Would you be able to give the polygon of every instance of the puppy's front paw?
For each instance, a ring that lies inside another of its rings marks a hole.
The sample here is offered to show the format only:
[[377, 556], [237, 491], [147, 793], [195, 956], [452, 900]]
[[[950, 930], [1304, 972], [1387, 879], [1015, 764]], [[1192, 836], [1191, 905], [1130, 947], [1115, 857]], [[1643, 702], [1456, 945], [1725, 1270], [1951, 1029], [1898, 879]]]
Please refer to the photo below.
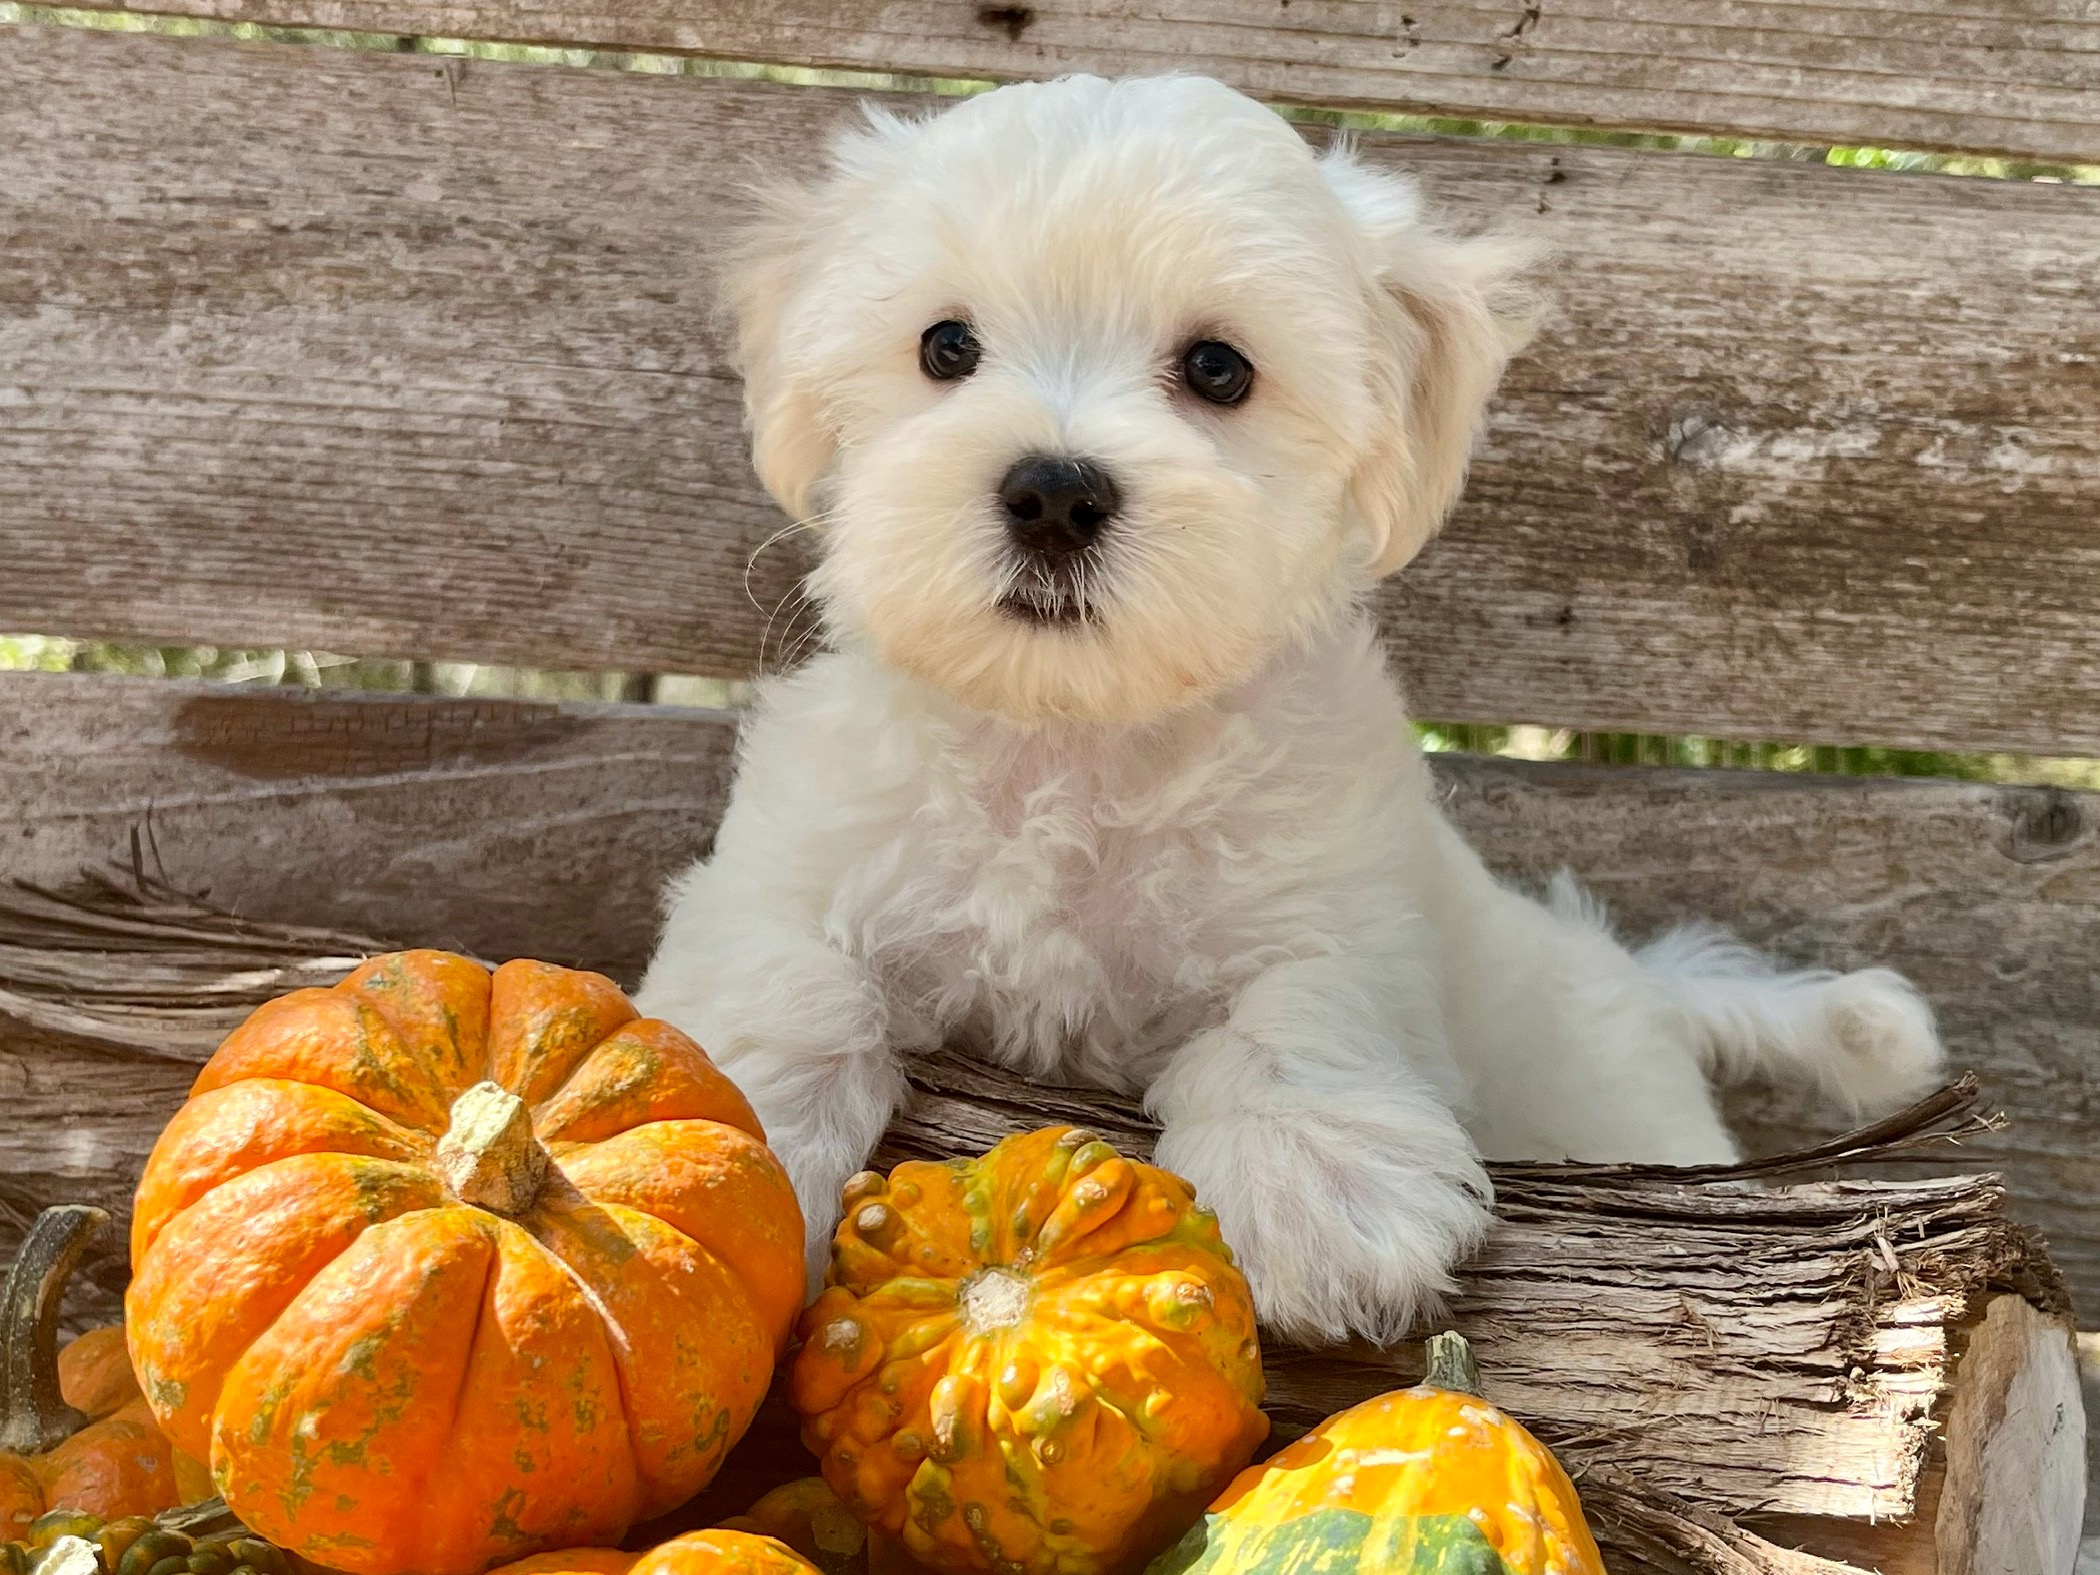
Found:
[[1381, 1344], [1401, 1338], [1452, 1289], [1451, 1272], [1490, 1224], [1489, 1183], [1461, 1136], [1431, 1157], [1391, 1132], [1309, 1130], [1288, 1121], [1242, 1121], [1167, 1131], [1159, 1148], [1158, 1162], [1194, 1183], [1200, 1201], [1216, 1210], [1222, 1232], [1248, 1279], [1262, 1325], [1295, 1342], [1322, 1345], [1360, 1336]]
[[879, 1141], [904, 1087], [901, 1070], [879, 1046], [865, 1051], [818, 1054], [786, 1044], [764, 1052], [734, 1047], [719, 1062], [759, 1115], [768, 1145], [787, 1171], [805, 1219], [808, 1287], [812, 1296], [824, 1286], [832, 1235], [841, 1211], [840, 1190], [847, 1179], [864, 1168]]
[[1360, 1199], [1366, 1210], [1322, 1212], [1316, 1200], [1300, 1198], [1295, 1209], [1278, 1209], [1241, 1233], [1248, 1245], [1241, 1257], [1262, 1323], [1295, 1342], [1314, 1344], [1336, 1342], [1359, 1336], [1381, 1344], [1402, 1338], [1423, 1318], [1434, 1313], [1453, 1286], [1451, 1271], [1485, 1231], [1489, 1216], [1473, 1196], [1438, 1182], [1398, 1191], [1384, 1200]]

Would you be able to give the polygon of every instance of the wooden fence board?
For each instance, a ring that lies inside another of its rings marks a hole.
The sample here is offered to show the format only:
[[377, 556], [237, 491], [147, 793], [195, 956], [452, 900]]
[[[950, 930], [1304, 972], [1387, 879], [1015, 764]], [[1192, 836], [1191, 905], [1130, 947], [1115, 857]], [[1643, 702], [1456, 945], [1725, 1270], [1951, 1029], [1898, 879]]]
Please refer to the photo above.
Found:
[[[745, 156], [802, 163], [848, 104], [826, 90], [30, 27], [0, 39], [0, 629], [578, 666], [737, 674], [780, 652], [798, 559], [748, 473], [734, 382], [707, 325], [699, 258]], [[1511, 377], [1459, 519], [1386, 597], [1387, 623], [1423, 715], [1668, 732], [2100, 754], [2100, 666], [2089, 659], [2100, 564], [2100, 315], [2093, 312], [2100, 191], [1631, 152], [1381, 138], [1372, 156], [1417, 170], [1444, 205], [1473, 220], [1527, 222], [1561, 251], [1558, 316]]]
[[[170, 682], [13, 675], [0, 679], [0, 874], [52, 882], [123, 848], [149, 807], [170, 878], [259, 917], [337, 925], [395, 939], [586, 963], [632, 981], [653, 941], [660, 882], [703, 846], [722, 802], [731, 724], [715, 713], [267, 691], [241, 694]], [[2006, 1168], [2019, 1214], [2045, 1230], [2088, 1323], [2100, 1314], [2100, 1135], [2100, 797], [1972, 785], [1513, 763], [1444, 756], [1435, 763], [1458, 821], [1500, 870], [1526, 876], [1572, 867], [1638, 936], [1687, 917], [1713, 918], [1799, 962], [1896, 965], [1917, 977], [1940, 1012], [1960, 1065], [1977, 1067], [2014, 1125], [1969, 1147], [1970, 1158]], [[159, 1060], [112, 1081], [107, 1062], [41, 1033], [32, 1044], [0, 1016], [0, 1169], [40, 1188], [119, 1196], [188, 1076]], [[1743, 1107], [1761, 1146], [1781, 1146], [1805, 1130], [1803, 1117], [1766, 1101]]]
[[132, 828], [149, 829], [173, 880], [239, 911], [283, 919], [310, 908], [347, 928], [497, 956], [527, 954], [636, 975], [653, 939], [661, 881], [681, 861], [702, 852], [726, 796], [735, 721], [719, 713], [267, 689], [243, 691], [150, 680], [0, 674], [0, 877], [63, 883], [88, 862], [128, 858]]
[[1292, 6], [1261, 0], [1137, 7], [1124, 0], [1060, 0], [1023, 7], [990, 7], [967, 0], [791, 0], [791, 4], [663, 0], [153, 0], [147, 9], [230, 21], [701, 54], [722, 58], [979, 79], [1039, 77], [1075, 70], [1115, 73], [1198, 70], [1269, 98], [1306, 105], [1898, 147], [2003, 152], [2062, 160], [2100, 159], [2100, 18], [2077, 0], [1980, 0], [1953, 13], [1877, 0], [1742, 4], [1740, 0], [1317, 0]]

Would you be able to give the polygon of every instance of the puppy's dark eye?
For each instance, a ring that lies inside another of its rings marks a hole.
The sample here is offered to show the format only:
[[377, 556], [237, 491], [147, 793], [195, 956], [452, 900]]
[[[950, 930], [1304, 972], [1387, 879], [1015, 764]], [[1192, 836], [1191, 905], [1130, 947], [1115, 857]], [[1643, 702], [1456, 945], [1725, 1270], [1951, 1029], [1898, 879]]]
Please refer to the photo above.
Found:
[[922, 334], [920, 346], [920, 363], [925, 374], [935, 380], [953, 380], [967, 377], [977, 368], [981, 354], [981, 347], [971, 327], [960, 320], [943, 320], [932, 325]]
[[1181, 368], [1183, 380], [1192, 393], [1211, 403], [1228, 406], [1240, 403], [1249, 391], [1254, 377], [1254, 367], [1240, 352], [1224, 342], [1207, 340], [1195, 343], [1184, 352]]

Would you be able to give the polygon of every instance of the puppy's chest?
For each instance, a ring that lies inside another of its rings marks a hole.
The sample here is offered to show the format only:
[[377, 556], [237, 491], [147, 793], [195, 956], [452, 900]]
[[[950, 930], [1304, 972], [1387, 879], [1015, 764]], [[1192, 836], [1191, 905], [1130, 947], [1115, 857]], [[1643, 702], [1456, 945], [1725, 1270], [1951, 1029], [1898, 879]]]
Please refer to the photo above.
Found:
[[870, 868], [860, 889], [842, 892], [845, 927], [908, 1024], [925, 1038], [962, 1039], [1010, 1063], [1096, 1082], [1135, 1085], [1149, 1075], [1149, 1060], [1224, 1010], [1239, 948], [1220, 887], [1234, 850], [1211, 828], [1141, 823], [1080, 793], [1045, 789], [1014, 798], [958, 801], [953, 814], [925, 816]]

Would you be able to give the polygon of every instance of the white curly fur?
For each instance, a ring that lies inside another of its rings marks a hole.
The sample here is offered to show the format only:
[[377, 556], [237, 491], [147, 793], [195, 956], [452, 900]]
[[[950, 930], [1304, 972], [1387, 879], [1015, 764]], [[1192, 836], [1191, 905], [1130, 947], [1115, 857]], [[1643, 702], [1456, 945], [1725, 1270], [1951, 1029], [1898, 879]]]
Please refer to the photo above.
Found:
[[[1318, 158], [1273, 114], [1212, 81], [1075, 79], [1001, 89], [922, 123], [872, 116], [814, 181], [773, 188], [728, 269], [758, 466], [777, 498], [824, 533], [816, 590], [833, 650], [764, 686], [745, 727], [738, 784], [711, 857], [680, 878], [640, 1005], [692, 1031], [746, 1088], [797, 1183], [820, 1262], [844, 1179], [863, 1164], [902, 1093], [899, 1050], [958, 1041], [1033, 1075], [1141, 1091], [1165, 1127], [1159, 1155], [1215, 1207], [1271, 1326], [1301, 1337], [1394, 1336], [1431, 1305], [1490, 1218], [1482, 1156], [1711, 1162], [1736, 1152], [1715, 1110], [1708, 1073], [1805, 1076], [1852, 1106], [1882, 1105], [1930, 1080], [1941, 1058], [1928, 1010], [1894, 974], [1784, 974], [1710, 931], [1685, 931], [1631, 956], [1570, 884], [1538, 903], [1496, 882], [1446, 823], [1362, 603], [1368, 587], [1419, 549], [1455, 498], [1483, 407], [1517, 335], [1500, 306], [1518, 257], [1506, 244], [1455, 240], [1423, 221], [1412, 188], [1336, 152]], [[1090, 457], [1114, 475], [1125, 500], [1090, 569], [1088, 622], [1045, 628], [997, 608], [1014, 571], [993, 491], [1013, 460], [1039, 450]], [[1254, 393], [1237, 409], [1206, 407], [1175, 387], [1173, 367], [1192, 338], [1228, 339], [1257, 366]], [[917, 367], [921, 331], [951, 316], [973, 322], [985, 352], [975, 376], [937, 384]]]

